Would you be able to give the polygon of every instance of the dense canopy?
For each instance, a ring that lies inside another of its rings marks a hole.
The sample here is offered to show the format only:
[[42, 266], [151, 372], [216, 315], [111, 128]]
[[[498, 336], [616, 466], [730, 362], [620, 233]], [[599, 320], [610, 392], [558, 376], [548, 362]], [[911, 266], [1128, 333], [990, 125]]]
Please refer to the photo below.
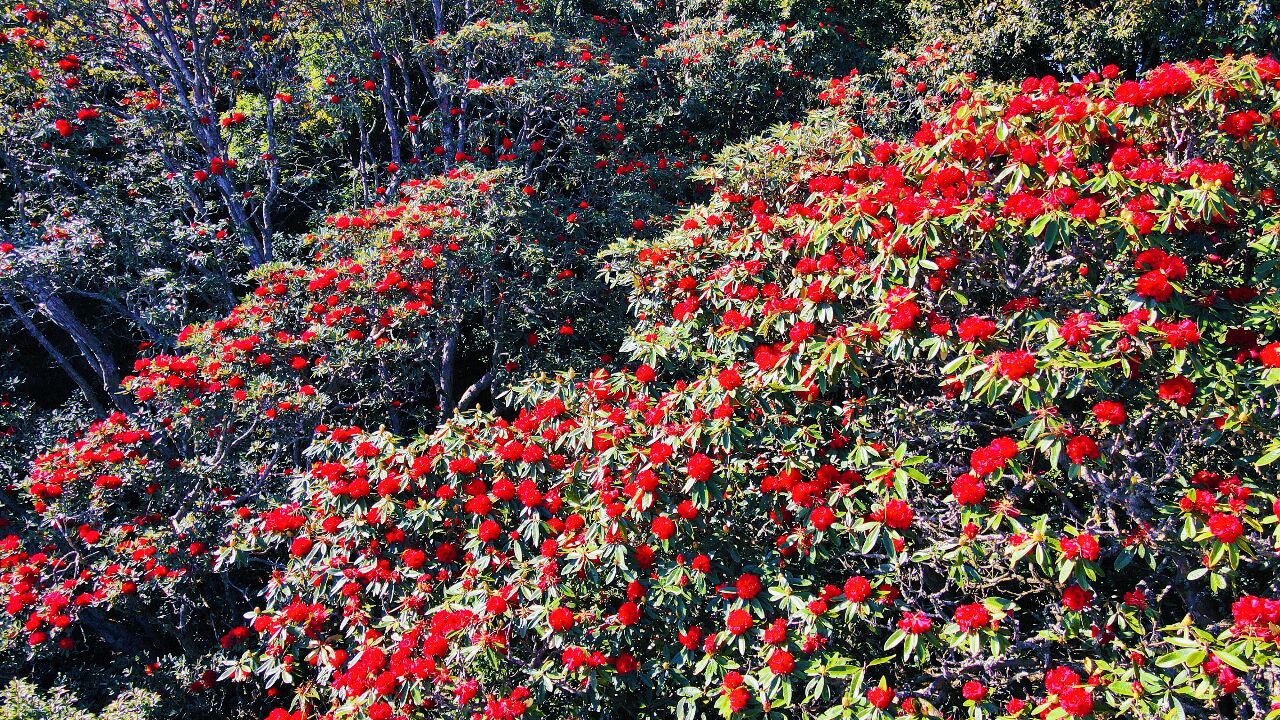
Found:
[[0, 672], [11, 677], [0, 717], [244, 717], [259, 720], [605, 718], [1265, 718], [1280, 710], [1280, 62], [1269, 54], [1276, 14], [1263, 6], [1204, 17], [1197, 37], [1152, 31], [1166, 10], [1134, 6], [1131, 33], [1077, 63], [1078, 23], [993, 63], [982, 38], [925, 35], [967, 16], [903, 5], [529, 7], [518, 3], [180, 5], [163, 2], [12, 9], [0, 59], [19, 76], [7, 105], [0, 288], [15, 323], [0, 526]]

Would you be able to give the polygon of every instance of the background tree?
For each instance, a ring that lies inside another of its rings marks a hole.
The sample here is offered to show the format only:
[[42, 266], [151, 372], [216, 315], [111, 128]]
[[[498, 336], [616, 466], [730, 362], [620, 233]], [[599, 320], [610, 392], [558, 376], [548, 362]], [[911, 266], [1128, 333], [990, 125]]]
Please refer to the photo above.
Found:
[[1280, 9], [1267, 0], [1240, 3], [1197, 0], [1161, 0], [1082, 2], [1072, 0], [949, 3], [945, 8], [921, 2], [908, 3], [909, 33], [918, 49], [942, 40], [955, 50], [955, 61], [964, 69], [1008, 79], [1049, 74], [1078, 76], [1112, 63], [1128, 72], [1144, 72], [1164, 62], [1202, 57], [1223, 48], [1275, 52], [1276, 20]]

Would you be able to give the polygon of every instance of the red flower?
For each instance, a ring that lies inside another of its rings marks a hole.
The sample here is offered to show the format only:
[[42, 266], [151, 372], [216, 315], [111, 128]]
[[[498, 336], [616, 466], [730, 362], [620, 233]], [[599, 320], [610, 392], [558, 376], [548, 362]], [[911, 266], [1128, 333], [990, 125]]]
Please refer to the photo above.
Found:
[[648, 454], [650, 462], [656, 465], [660, 465], [666, 462], [671, 456], [673, 451], [670, 445], [664, 442], [656, 441], [649, 446]]
[[1236, 516], [1224, 513], [1216, 513], [1208, 519], [1208, 527], [1213, 536], [1224, 544], [1230, 544], [1236, 541], [1243, 533], [1243, 525], [1240, 519]]
[[401, 561], [408, 567], [416, 570], [426, 563], [426, 553], [414, 548], [407, 548], [409, 549], [401, 553]]
[[958, 335], [962, 342], [981, 342], [990, 338], [995, 334], [997, 326], [993, 321], [978, 317], [967, 317], [958, 324]]
[[920, 611], [906, 611], [898, 623], [898, 628], [903, 631], [916, 635], [922, 634], [932, 629], [932, 619]]
[[1158, 388], [1158, 394], [1161, 399], [1173, 402], [1178, 405], [1185, 407], [1191, 403], [1195, 395], [1195, 387], [1189, 379], [1182, 375], [1163, 381]]
[[768, 665], [771, 671], [776, 675], [786, 675], [791, 673], [795, 666], [795, 662], [793, 656], [785, 650], [781, 649], [776, 649], [771, 655], [768, 661]]
[[967, 700], [974, 702], [980, 702], [985, 699], [988, 691], [986, 687], [980, 682], [976, 680], [970, 680], [965, 683], [962, 688], [962, 696]]
[[886, 502], [883, 512], [883, 523], [888, 527], [899, 530], [903, 530], [909, 527], [914, 517], [914, 512], [910, 506], [906, 501], [899, 499], [892, 499]]
[[1136, 286], [1136, 292], [1139, 296], [1151, 299], [1159, 303], [1167, 302], [1172, 296], [1173, 288], [1165, 274], [1158, 271], [1150, 271], [1139, 277]]
[[702, 639], [702, 632], [701, 628], [694, 626], [685, 631], [678, 632], [677, 638], [681, 645], [685, 647], [687, 650], [694, 651], [701, 645]]
[[313, 541], [309, 538], [305, 536], [299, 536], [292, 541], [290, 548], [290, 554], [294, 557], [304, 557], [310, 552], [313, 546]]
[[1085, 717], [1093, 713], [1094, 701], [1091, 693], [1087, 688], [1077, 687], [1072, 687], [1063, 691], [1059, 696], [1059, 705], [1070, 715], [1074, 717]]
[[731, 391], [742, 385], [742, 380], [738, 372], [735, 368], [726, 368], [717, 374], [717, 383], [724, 391]]
[[1100, 554], [1100, 547], [1096, 538], [1088, 533], [1070, 537], [1063, 538], [1060, 543], [1064, 556], [1069, 559], [1081, 558], [1090, 561], [1096, 561]]
[[960, 505], [969, 506], [979, 504], [985, 499], [986, 491], [985, 485], [981, 479], [971, 474], [966, 473], [957, 477], [952, 484], [952, 494]]
[[687, 463], [687, 473], [689, 478], [697, 482], [706, 482], [710, 477], [714, 468], [714, 463], [707, 455], [699, 453], [690, 457]]
[[1197, 324], [1193, 320], [1186, 319], [1176, 322], [1159, 322], [1155, 324], [1156, 329], [1163, 333], [1167, 344], [1173, 349], [1182, 349], [1200, 342], [1201, 336]]
[[675, 524], [671, 519], [665, 516], [660, 516], [654, 519], [651, 527], [653, 534], [662, 540], [666, 540], [672, 537], [675, 531]]
[[856, 576], [847, 580], [842, 589], [844, 594], [849, 601], [855, 603], [860, 603], [866, 600], [869, 596], [872, 589], [870, 583], [866, 578], [860, 576]]
[[997, 355], [999, 372], [1005, 378], [1015, 382], [1035, 372], [1037, 360], [1033, 354], [1024, 350], [1017, 350], [1006, 352], [1002, 352]]
[[1028, 221], [1040, 216], [1047, 210], [1047, 206], [1043, 199], [1026, 192], [1018, 192], [1009, 196], [1005, 203], [1004, 212], [1006, 216], [1013, 217]]
[[1048, 693], [1056, 695], [1060, 694], [1070, 687], [1077, 685], [1080, 681], [1080, 676], [1074, 671], [1068, 667], [1064, 666], [1058, 666], [1046, 673], [1045, 678], [1045, 686]]
[[809, 519], [814, 528], [820, 531], [824, 531], [830, 528], [835, 520], [835, 513], [829, 506], [821, 505], [813, 509], [810, 513]]
[[1151, 248], [1141, 252], [1135, 257], [1134, 270], [1139, 272], [1158, 271], [1163, 273], [1172, 280], [1176, 281], [1185, 278], [1187, 271], [1184, 261], [1180, 258], [1170, 255], [1160, 248]]
[[1073, 312], [1065, 320], [1059, 329], [1059, 334], [1069, 347], [1077, 347], [1086, 341], [1092, 334], [1096, 318], [1095, 314], [1090, 312]]
[[1127, 416], [1125, 408], [1123, 404], [1113, 401], [1105, 400], [1097, 403], [1093, 406], [1093, 413], [1096, 420], [1100, 423], [1113, 425], [1117, 426], [1122, 425], [1126, 422]]
[[642, 364], [635, 372], [635, 379], [641, 383], [649, 383], [654, 381], [656, 377], [655, 369], [647, 364]]
[[799, 344], [814, 334], [815, 328], [814, 323], [803, 321], [799, 321], [789, 330], [789, 338], [795, 343]]
[[869, 703], [876, 708], [880, 710], [884, 710], [892, 704], [896, 696], [896, 692], [892, 688], [885, 686], [876, 686], [867, 691], [866, 696]]
[[1271, 368], [1280, 368], [1280, 342], [1274, 342], [1267, 345], [1260, 351], [1259, 358], [1261, 363], [1265, 366]]
[[1070, 214], [1073, 218], [1090, 222], [1095, 222], [1102, 216], [1102, 207], [1097, 201], [1090, 198], [1082, 198], [1074, 203], [1070, 210]]
[[640, 608], [635, 602], [625, 602], [618, 609], [616, 616], [620, 624], [626, 627], [636, 624], [640, 619]]
[[758, 596], [762, 589], [762, 585], [758, 576], [751, 573], [744, 573], [737, 580], [735, 586], [738, 597], [745, 600], [750, 600]]
[[1092, 603], [1093, 599], [1093, 593], [1075, 585], [1070, 585], [1063, 591], [1062, 600], [1062, 605], [1068, 609], [1077, 612], [1081, 611]]
[[1269, 599], [1252, 595], [1246, 595], [1235, 601], [1232, 606], [1232, 614], [1235, 625], [1234, 632], [1238, 635], [1255, 636], [1273, 640], [1277, 639], [1273, 629], [1280, 625], [1280, 599]]
[[731, 635], [738, 636], [742, 635], [751, 630], [753, 626], [754, 621], [749, 611], [742, 609], [737, 609], [730, 612], [727, 619], [726, 626], [728, 631]]
[[954, 620], [962, 632], [969, 632], [985, 628], [989, 625], [991, 620], [990, 613], [982, 603], [971, 603], [957, 607], [954, 612]]
[[1018, 447], [1016, 442], [1009, 438], [996, 438], [986, 446], [974, 450], [970, 457], [970, 465], [974, 474], [981, 477], [995, 472], [1003, 467], [1018, 454]]
[[436, 547], [435, 553], [437, 561], [445, 563], [451, 563], [456, 561], [459, 556], [459, 551], [456, 545], [449, 543], [442, 543]]
[[1223, 132], [1241, 141], [1247, 138], [1255, 126], [1263, 121], [1263, 116], [1256, 110], [1250, 109], [1243, 111], [1239, 111], [1226, 115], [1218, 127]]
[[457, 474], [468, 475], [477, 471], [477, 465], [475, 461], [468, 457], [460, 457], [449, 462], [449, 471]]
[[557, 633], [562, 633], [567, 631], [573, 627], [575, 623], [574, 612], [568, 608], [560, 607], [551, 611], [548, 616], [548, 622], [552, 630]]
[[1170, 281], [1176, 282], [1186, 277], [1187, 271], [1186, 266], [1182, 259], [1168, 254], [1161, 249], [1153, 248], [1139, 253], [1135, 259], [1134, 270], [1144, 273], [1137, 282], [1136, 291], [1138, 295], [1160, 302], [1167, 302], [1174, 292]]
[[911, 299], [913, 292], [907, 287], [893, 287], [886, 293], [885, 308], [889, 315], [889, 328], [895, 330], [907, 330], [914, 326], [922, 311], [917, 303]]
[[1092, 438], [1083, 435], [1079, 435], [1068, 441], [1066, 448], [1067, 455], [1073, 463], [1078, 465], [1082, 464], [1087, 460], [1097, 460], [1100, 456], [1100, 451], [1096, 443]]
[[501, 533], [501, 526], [495, 521], [490, 519], [482, 522], [477, 530], [477, 537], [483, 542], [491, 542], [499, 537]]

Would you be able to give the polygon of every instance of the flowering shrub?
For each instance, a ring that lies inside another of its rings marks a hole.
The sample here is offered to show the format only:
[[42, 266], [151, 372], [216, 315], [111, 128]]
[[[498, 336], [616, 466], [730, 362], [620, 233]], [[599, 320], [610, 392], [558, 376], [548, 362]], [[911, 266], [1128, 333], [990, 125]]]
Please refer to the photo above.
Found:
[[[813, 33], [778, 31], [780, 10], [761, 7], [743, 17], [709, 7], [692, 10], [608, 2], [591, 6], [482, 0], [471, 3], [344, 3], [136, 2], [53, 0], [15, 4], [0, 11], [0, 92], [6, 120], [0, 127], [0, 307], [22, 345], [21, 359], [7, 358], [4, 370], [30, 380], [26, 392], [52, 407], [70, 395], [98, 416], [136, 410], [119, 386], [142, 341], [153, 352], [174, 353], [180, 328], [232, 313], [254, 270], [272, 262], [309, 265], [307, 233], [337, 209], [398, 203], [404, 186], [453, 171], [499, 171], [516, 190], [535, 192], [539, 210], [567, 225], [544, 239], [587, 262], [607, 240], [657, 223], [691, 195], [685, 176], [688, 161], [798, 112], [812, 98], [815, 83], [796, 61], [817, 54], [790, 41]], [[487, 365], [491, 348], [462, 345], [464, 364]], [[556, 318], [540, 331], [556, 335], [568, 320], [589, 329], [581, 315]], [[728, 101], [724, 82], [731, 77], [754, 94]], [[54, 362], [56, 377], [46, 378], [25, 361]], [[680, 75], [680, 61], [695, 55], [697, 73]], [[674, 51], [663, 28], [682, 27]], [[753, 80], [744, 78], [738, 56], [749, 59]], [[610, 302], [609, 326], [623, 303]], [[607, 290], [596, 286], [593, 297], [608, 300]], [[504, 322], [472, 316], [479, 325]]]
[[[426, 426], [476, 402], [498, 378], [524, 367], [570, 363], [595, 346], [573, 331], [573, 318], [589, 318], [588, 329], [606, 326], [591, 316], [604, 308], [578, 246], [566, 240], [573, 229], [535, 204], [504, 173], [457, 170], [442, 178], [406, 184], [403, 202], [360, 214], [331, 217], [332, 230], [314, 239], [312, 267], [264, 266], [258, 290], [224, 319], [185, 329], [179, 338], [184, 353], [139, 359], [124, 385], [139, 408], [132, 417], [117, 412], [37, 458], [26, 488], [48, 546], [35, 549], [8, 533], [0, 547], [9, 615], [19, 620], [30, 645], [74, 648], [74, 623], [80, 621], [117, 651], [139, 651], [142, 639], [109, 616], [149, 615], [181, 647], [200, 646], [188, 636], [192, 617], [215, 617], [209, 624], [230, 630], [237, 620], [232, 605], [204, 601], [227, 578], [218, 577], [205, 557], [254, 505], [270, 502], [287, 468], [296, 466], [318, 423], [383, 418], [403, 433]], [[457, 359], [464, 344], [484, 346], [491, 363], [465, 387]], [[234, 574], [236, 587], [255, 587], [264, 582], [261, 567]], [[537, 329], [558, 326], [562, 330], [543, 339]], [[226, 635], [201, 641], [228, 643]]]
[[[89, 699], [115, 694], [136, 668], [151, 686], [189, 691], [163, 694], [253, 715], [261, 705], [213, 676], [174, 672], [252, 639], [240, 620], [281, 562], [259, 555], [226, 570], [213, 567], [209, 552], [282, 498], [285, 479], [305, 465], [315, 426], [383, 425], [404, 436], [433, 428], [461, 408], [507, 409], [500, 394], [516, 377], [611, 362], [626, 294], [601, 284], [595, 255], [613, 237], [654, 234], [700, 190], [685, 180], [689, 162], [797, 112], [813, 98], [815, 82], [801, 59], [847, 68], [831, 51], [848, 39], [845, 28], [795, 29], [796, 21], [836, 16], [761, 6], [730, 16], [724, 9], [489, 2], [424, 4], [57, 1], [17, 4], [0, 12], [0, 85], [6, 119], [0, 156], [0, 293], [14, 347], [2, 359], [23, 392], [5, 397], [0, 490], [0, 586], [5, 590], [0, 673], [73, 686]], [[705, 91], [733, 79], [751, 98]]]
[[242, 634], [255, 640], [230, 658], [226, 676], [298, 688], [293, 705], [276, 715], [398, 717], [421, 711], [484, 717], [638, 715], [1075, 717], [1262, 716], [1278, 701], [1275, 474], [1280, 346], [1275, 339], [1278, 220], [1275, 192], [1280, 63], [1248, 56], [1158, 67], [1140, 80], [1122, 81], [1108, 69], [1073, 82], [1042, 77], [1013, 86], [949, 79], [909, 133], [877, 137], [860, 127], [879, 100], [859, 77], [833, 84], [824, 111], [725, 152], [698, 176], [715, 191], [663, 237], [622, 241], [611, 250], [610, 278], [630, 291], [634, 324], [623, 345], [630, 364], [527, 383], [512, 391], [517, 415], [466, 414], [416, 441], [348, 425], [322, 426], [280, 505], [259, 510], [219, 551], [224, 569], [269, 556], [282, 559]]
[[[160, 424], [184, 424], [196, 427], [273, 425], [293, 441], [309, 438], [315, 422], [390, 416], [392, 427], [430, 426], [457, 406], [470, 407], [498, 376], [519, 368], [572, 361], [569, 351], [601, 353], [607, 342], [560, 343], [557, 338], [576, 337], [574, 323], [604, 310], [579, 230], [569, 218], [557, 217], [509, 172], [456, 169], [437, 179], [407, 182], [401, 201], [350, 215], [330, 216], [326, 233], [309, 238], [311, 264], [263, 268], [255, 294], [219, 321], [185, 329], [179, 339], [190, 353], [140, 360], [126, 384], [138, 401], [158, 404]], [[464, 378], [458, 358], [465, 347], [487, 359], [476, 378]]]
[[0, 379], [0, 676], [24, 680], [5, 691], [0, 715], [126, 715], [293, 720], [552, 717], [991, 718], [1280, 718], [1280, 593], [1277, 589], [1280, 345], [1279, 72], [1275, 2], [847, 2], [241, 2], [229, 0], [23, 0], [0, 11]]
[[[26, 5], [6, 13], [0, 60], [15, 73], [14, 151], [0, 150], [12, 196], [13, 242], [0, 245], [1, 295], [20, 326], [76, 384], [98, 419], [39, 452], [21, 487], [0, 487], [1, 646], [60, 668], [105, 657], [159, 656], [189, 693], [256, 696], [240, 710], [275, 720], [434, 717], [786, 717], [1151, 718], [1280, 716], [1280, 599], [1277, 595], [1280, 317], [1280, 61], [1248, 54], [1160, 66], [1129, 80], [1113, 65], [1071, 81], [1046, 76], [1008, 85], [952, 72], [941, 43], [825, 84], [816, 112], [712, 156], [712, 150], [808, 102], [813, 72], [861, 53], [823, 45], [868, 36], [843, 19], [857, 8], [744, 8], [747, 17], [604, 2], [612, 16], [499, 2], [426, 14], [369, 5], [352, 17], [321, 3], [303, 12], [127, 3], [106, 23], [91, 2], [67, 7], [103, 26], [94, 43]], [[300, 167], [328, 132], [355, 126], [351, 190], [370, 207], [325, 216], [318, 231], [293, 237], [277, 226], [284, 200], [314, 189], [307, 173], [281, 178], [281, 163]], [[116, 352], [79, 318], [97, 300], [157, 342], [129, 373], [118, 371]], [[110, 186], [135, 171], [149, 178], [123, 195], [171, 196], [149, 212], [71, 176]], [[250, 293], [237, 303], [222, 258], [252, 265]], [[117, 175], [106, 171], [151, 141], [133, 128], [163, 135], [161, 150]], [[71, 358], [44, 331], [57, 327], [81, 353]], [[20, 425], [27, 406], [6, 400], [4, 424]], [[166, 36], [213, 37], [208, 53]], [[121, 233], [112, 225], [139, 212], [148, 220]], [[616, 310], [625, 294], [631, 318], [621, 334]], [[193, 315], [216, 318], [167, 335]], [[690, 159], [710, 163], [683, 182]]]

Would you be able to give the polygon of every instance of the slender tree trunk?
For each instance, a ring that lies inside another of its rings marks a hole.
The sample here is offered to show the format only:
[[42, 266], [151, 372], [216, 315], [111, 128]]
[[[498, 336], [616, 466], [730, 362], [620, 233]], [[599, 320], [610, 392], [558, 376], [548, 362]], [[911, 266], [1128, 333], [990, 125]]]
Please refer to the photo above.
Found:
[[364, 121], [363, 113], [357, 110], [357, 119], [360, 145], [358, 152], [357, 166], [360, 185], [364, 204], [367, 205], [371, 203], [370, 191], [368, 177], [368, 170], [369, 164], [366, 159], [372, 156], [370, 148], [368, 129]]
[[275, 103], [273, 87], [268, 87], [265, 94], [267, 98], [266, 121], [266, 156], [268, 185], [262, 203], [260, 215], [263, 232], [263, 249], [266, 260], [270, 260], [273, 255], [273, 236], [274, 232], [273, 215], [276, 201], [279, 192], [281, 175], [278, 159], [276, 158], [277, 146], [275, 120]]
[[37, 342], [48, 353], [79, 389], [90, 406], [99, 417], [106, 417], [107, 413], [88, 382], [72, 363], [47, 337], [27, 314], [10, 292], [6, 290], [2, 293], [5, 300], [25, 329]]
[[49, 290], [30, 286], [28, 290], [35, 299], [36, 307], [42, 314], [69, 335], [86, 360], [99, 376], [104, 390], [118, 409], [131, 415], [136, 409], [129, 397], [121, 391], [119, 371], [113, 357], [96, 335], [84, 325], [64, 301]]
[[[453, 126], [452, 107], [452, 98], [449, 91], [438, 79], [440, 74], [446, 70], [448, 60], [443, 52], [436, 51], [433, 58], [434, 69], [433, 82], [436, 98], [436, 111], [439, 116], [441, 145], [446, 151], [443, 158], [446, 169], [451, 168], [455, 162], [453, 154], [457, 145]], [[432, 0], [434, 27], [434, 37], [439, 37], [447, 31], [444, 17], [443, 0]]]
[[106, 616], [100, 609], [92, 607], [86, 607], [80, 610], [79, 618], [84, 626], [90, 630], [105, 642], [115, 651], [122, 654], [130, 655], [140, 652], [144, 647], [144, 643], [140, 637], [120, 624], [110, 620]]
[[456, 357], [458, 337], [457, 327], [448, 329], [441, 350], [440, 375], [438, 385], [438, 394], [440, 406], [440, 415], [438, 421], [438, 425], [442, 426], [452, 415], [454, 408], [454, 384], [456, 369]]
[[[398, 165], [402, 162], [401, 138], [399, 125], [395, 116], [396, 105], [393, 96], [393, 89], [391, 71], [388, 58], [383, 45], [373, 26], [373, 22], [366, 8], [366, 34], [373, 50], [378, 53], [378, 59], [381, 75], [381, 79], [379, 92], [390, 144], [391, 160]], [[392, 185], [397, 181], [393, 177]]]

